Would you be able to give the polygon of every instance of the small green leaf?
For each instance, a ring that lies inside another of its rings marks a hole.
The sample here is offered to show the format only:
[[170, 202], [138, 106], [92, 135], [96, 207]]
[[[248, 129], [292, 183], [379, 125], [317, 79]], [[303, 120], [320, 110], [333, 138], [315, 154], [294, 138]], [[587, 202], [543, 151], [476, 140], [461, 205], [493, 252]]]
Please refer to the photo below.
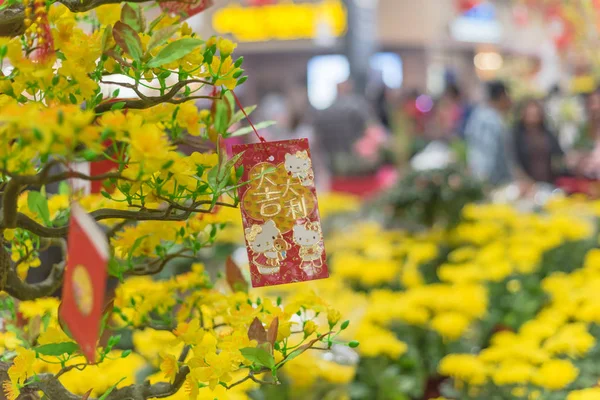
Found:
[[110, 394], [117, 386], [119, 383], [126, 379], [124, 376], [123, 378], [119, 380], [116, 384], [112, 385], [103, 395], [98, 398], [98, 400], [106, 400], [106, 399]]
[[123, 108], [125, 106], [126, 102], [122, 101], [124, 102], [117, 102], [112, 105], [111, 108], [112, 111], [119, 110]]
[[46, 226], [50, 226], [51, 224], [47, 198], [39, 192], [35, 191], [30, 191], [28, 194], [28, 198], [27, 200], [30, 211], [38, 215], [42, 220]]
[[136, 61], [140, 61], [142, 54], [142, 47], [140, 38], [137, 32], [131, 27], [118, 20], [113, 28], [113, 35], [116, 43], [128, 54]]
[[102, 196], [108, 199], [112, 199], [112, 196], [107, 192], [103, 190], [100, 191], [100, 192]]
[[[234, 115], [231, 120], [230, 123], [231, 125], [236, 123], [244, 119], [245, 117], [244, 112], [243, 114], [242, 110], [238, 110]], [[256, 105], [252, 105], [245, 108], [244, 107], [245, 114], [249, 116], [257, 107]]]
[[118, 88], [114, 90], [112, 94], [112, 97], [116, 97], [115, 98], [119, 96], [120, 90], [119, 88]]
[[349, 341], [348, 345], [350, 348], [354, 348], [358, 347], [360, 343], [358, 341], [355, 340], [350, 342]]
[[207, 175], [207, 180], [210, 187], [214, 190], [216, 190], [218, 186], [218, 183], [217, 178], [219, 170], [219, 166], [218, 165], [211, 168]]
[[69, 99], [72, 104], [77, 104], [77, 99], [73, 93], [69, 93]]
[[48, 356], [60, 356], [64, 354], [68, 354], [70, 355], [77, 351], [78, 351], [79, 347], [76, 343], [72, 342], [62, 342], [60, 343], [52, 343], [35, 347], [34, 349], [37, 353]]
[[241, 69], [237, 71], [231, 76], [235, 79], [240, 78], [238, 77], [242, 76], [245, 71], [242, 69]]
[[137, 32], [143, 32], [145, 28], [145, 23], [143, 15], [139, 6], [135, 5], [135, 7], [127, 3], [126, 2], [122, 9], [121, 14], [121, 22], [131, 27]]
[[[227, 137], [232, 137], [245, 135], [249, 133], [253, 132], [253, 130], [251, 126], [246, 126], [248, 127], [243, 127], [237, 130], [232, 133], [227, 135]], [[264, 121], [254, 125], [257, 131], [261, 129], [263, 129], [273, 125], [277, 122], [273, 121]]]
[[244, 167], [245, 166], [241, 165], [240, 166], [236, 168], [236, 176], [239, 180], [242, 176], [244, 171]]
[[121, 358], [125, 358], [131, 354], [132, 350], [128, 349], [124, 351], [123, 351], [121, 355]]
[[237, 84], [236, 82], [236, 87], [239, 86], [240, 86], [247, 81], [248, 77], [246, 76], [241, 77], [243, 78], [238, 79]]
[[250, 361], [260, 366], [263, 366], [271, 369], [275, 367], [275, 362], [274, 357], [265, 350], [261, 348], [253, 348], [247, 347], [249, 348], [242, 348], [240, 351], [243, 356]]
[[215, 103], [216, 106], [214, 126], [217, 132], [221, 134], [225, 133], [228, 127], [228, 110], [226, 104], [221, 100], [217, 100]]
[[148, 235], [144, 235], [140, 237], [139, 237], [136, 239], [131, 247], [128, 257], [128, 263], [131, 264], [131, 261], [133, 257], [133, 255], [135, 251], [142, 243], [142, 241], [148, 237]]
[[343, 330], [347, 329], [350, 323], [350, 322], [351, 321], [347, 320], [345, 321], [341, 324], [340, 329]]
[[178, 29], [178, 25], [172, 25], [159, 30], [154, 33], [151, 38], [148, 44], [147, 51], [147, 55], [155, 48], [162, 45], [176, 33]]
[[177, 60], [185, 56], [193, 51], [205, 42], [195, 38], [183, 38], [170, 43], [166, 46], [152, 59], [148, 62], [147, 66], [150, 68], [154, 68]]
[[238, 68], [242, 65], [244, 61], [244, 57], [243, 56], [239, 57], [236, 61], [235, 60], [234, 67]]
[[0, 59], [4, 58], [6, 55], [8, 50], [8, 46], [7, 45], [4, 45], [0, 46]]
[[58, 187], [58, 191], [60, 195], [69, 195], [70, 191], [70, 187], [68, 183], [64, 181], [60, 182]]
[[106, 50], [107, 50], [107, 46], [109, 42], [110, 35], [112, 34], [112, 27], [109, 23], [109, 25], [107, 25], [104, 31], [101, 42], [101, 48], [103, 52]]

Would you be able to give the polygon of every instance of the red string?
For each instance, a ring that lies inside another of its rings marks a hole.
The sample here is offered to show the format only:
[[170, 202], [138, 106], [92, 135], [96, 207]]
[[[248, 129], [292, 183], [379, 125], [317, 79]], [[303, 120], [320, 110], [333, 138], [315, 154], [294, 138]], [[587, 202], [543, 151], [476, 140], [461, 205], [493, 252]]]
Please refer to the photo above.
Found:
[[244, 109], [234, 91], [231, 91], [232, 94], [237, 105], [240, 109], [244, 115], [246, 119], [252, 128], [254, 132], [261, 142], [266, 143], [267, 141], [260, 135], [252, 122]]

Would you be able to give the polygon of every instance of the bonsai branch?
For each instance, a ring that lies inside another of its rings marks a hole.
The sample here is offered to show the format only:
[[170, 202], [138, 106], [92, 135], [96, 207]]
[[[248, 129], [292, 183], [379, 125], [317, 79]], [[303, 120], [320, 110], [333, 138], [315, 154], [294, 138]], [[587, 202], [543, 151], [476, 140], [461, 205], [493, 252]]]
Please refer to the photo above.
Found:
[[[163, 95], [149, 97], [140, 91], [137, 84], [126, 83], [110, 81], [102, 81], [102, 83], [108, 84], [112, 84], [131, 89], [138, 95], [139, 99], [125, 100], [123, 108], [128, 109], [146, 109], [164, 103], [178, 104], [195, 99], [212, 99], [210, 100], [220, 99], [220, 97], [210, 96], [187, 96], [175, 99], [175, 97], [187, 84], [198, 83], [212, 85], [210, 82], [199, 79], [190, 79], [175, 83], [168, 92]], [[106, 102], [99, 105], [95, 108], [95, 112], [99, 114], [109, 111], [113, 107], [114, 103], [112, 102]]]
[[[23, 4], [16, 4], [0, 10], [0, 36], [14, 37], [23, 34], [25, 30], [25, 23], [24, 25], [25, 14]], [[85, 12], [106, 4], [117, 4], [122, 2], [122, 0], [54, 0], [53, 2], [63, 3], [71, 12]], [[128, 0], [129, 2], [136, 3], [141, 3], [149, 1], [147, 0]]]

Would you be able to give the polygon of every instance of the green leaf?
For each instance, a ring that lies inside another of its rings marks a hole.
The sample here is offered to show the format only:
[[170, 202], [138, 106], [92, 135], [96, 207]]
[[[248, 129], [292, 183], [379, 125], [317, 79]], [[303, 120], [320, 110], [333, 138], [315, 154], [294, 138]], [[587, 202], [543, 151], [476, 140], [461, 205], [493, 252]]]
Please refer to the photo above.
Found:
[[51, 224], [47, 198], [39, 192], [35, 191], [30, 191], [27, 200], [30, 211], [37, 214], [42, 220], [46, 226], [50, 226]]
[[340, 330], [344, 330], [347, 329], [350, 323], [350, 322], [351, 321], [347, 320], [343, 322], [340, 327]]
[[64, 181], [60, 182], [58, 187], [58, 191], [60, 195], [68, 195], [70, 192], [70, 187], [68, 183]]
[[69, 99], [72, 104], [77, 104], [77, 102], [78, 102], [76, 97], [73, 93], [69, 93]]
[[121, 22], [131, 27], [137, 32], [143, 32], [145, 28], [145, 23], [143, 15], [139, 6], [136, 5], [135, 7], [125, 3], [122, 9], [121, 14]]
[[253, 348], [247, 347], [249, 348], [244, 348], [240, 350], [241, 354], [247, 359], [260, 366], [263, 366], [271, 369], [275, 367], [275, 362], [274, 357], [265, 350], [261, 348]]
[[142, 236], [137, 238], [134, 242], [130, 250], [128, 257], [128, 263], [131, 264], [131, 259], [132, 261], [133, 254], [137, 248], [141, 245], [142, 241], [150, 235], [144, 235]]
[[113, 276], [119, 279], [120, 282], [123, 282], [124, 278], [123, 271], [124, 273], [124, 271], [120, 264], [116, 259], [112, 258], [109, 262], [108, 265], [108, 269], [109, 275]]
[[243, 56], [239, 57], [236, 61], [235, 60], [234, 67], [238, 68], [242, 65], [244, 61], [244, 57]]
[[119, 380], [116, 384], [112, 385], [103, 395], [98, 398], [98, 400], [106, 400], [106, 399], [110, 394], [117, 386], [119, 383], [126, 379], [124, 376], [123, 378]]
[[207, 175], [207, 180], [210, 187], [211, 187], [215, 192], [218, 186], [218, 182], [217, 179], [219, 171], [219, 167], [218, 165], [211, 168]]
[[150, 68], [154, 68], [177, 60], [185, 56], [193, 51], [205, 42], [195, 38], [183, 38], [170, 43], [166, 46], [152, 59], [148, 62], [147, 66]]
[[153, 49], [162, 45], [176, 33], [178, 29], [178, 25], [173, 25], [161, 29], [155, 32], [152, 36], [148, 44], [147, 51], [148, 55]]
[[109, 39], [111, 34], [112, 34], [112, 25], [108, 24], [105, 28], [101, 41], [101, 48], [102, 52], [108, 50]]
[[[238, 110], [234, 115], [231, 120], [230, 124], [234, 124], [244, 119], [245, 117], [244, 112], [243, 114], [242, 110]], [[244, 108], [244, 110], [248, 116], [258, 107], [255, 105], [254, 105]]]
[[79, 347], [76, 343], [72, 342], [62, 342], [60, 343], [52, 343], [35, 347], [34, 349], [37, 353], [48, 356], [60, 356], [64, 354], [68, 354], [70, 355], [77, 351], [78, 351]]
[[351, 348], [355, 348], [359, 346], [359, 342], [355, 340], [354, 340], [350, 342], [349, 341], [348, 346]]
[[216, 106], [214, 126], [217, 132], [221, 134], [225, 133], [228, 127], [228, 109], [226, 104], [221, 100], [217, 100], [215, 103]]
[[[245, 135], [249, 133], [253, 132], [253, 130], [251, 126], [246, 126], [248, 127], [243, 127], [227, 135], [227, 137], [232, 137]], [[264, 121], [254, 125], [257, 131], [266, 128], [270, 126], [275, 125], [276, 121]]]
[[141, 59], [142, 53], [142, 47], [140, 38], [137, 32], [131, 27], [118, 20], [113, 28], [113, 35], [116, 43], [127, 53], [135, 60], [138, 61]]
[[124, 102], [117, 102], [112, 105], [111, 108], [112, 111], [119, 110], [123, 108], [125, 106], [126, 102], [122, 101]]
[[240, 86], [247, 81], [248, 77], [246, 76], [244, 76], [239, 79], [238, 80], [236, 84], [236, 88], [238, 86]]

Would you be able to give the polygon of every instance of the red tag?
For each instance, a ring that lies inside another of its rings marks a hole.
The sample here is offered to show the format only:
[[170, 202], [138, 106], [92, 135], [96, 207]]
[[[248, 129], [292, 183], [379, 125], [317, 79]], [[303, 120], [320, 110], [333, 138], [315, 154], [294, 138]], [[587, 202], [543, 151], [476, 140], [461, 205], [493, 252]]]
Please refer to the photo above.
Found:
[[163, 1], [159, 2], [161, 9], [165, 12], [182, 16], [185, 19], [195, 15], [203, 11], [213, 5], [213, 0], [181, 0], [179, 1]]
[[95, 361], [95, 352], [98, 339], [103, 307], [107, 276], [108, 246], [106, 237], [93, 219], [76, 204], [72, 204], [68, 241], [68, 255], [62, 294], [62, 303], [60, 309], [60, 316], [65, 323], [73, 337], [80, 346], [83, 353], [91, 364]]
[[328, 278], [328, 272], [325, 254], [309, 147], [307, 139], [293, 140], [232, 146], [234, 154], [244, 152], [236, 166], [244, 166], [243, 181], [251, 180], [250, 183], [239, 188], [240, 207], [245, 231], [246, 242], [250, 263], [252, 287], [257, 287]]

